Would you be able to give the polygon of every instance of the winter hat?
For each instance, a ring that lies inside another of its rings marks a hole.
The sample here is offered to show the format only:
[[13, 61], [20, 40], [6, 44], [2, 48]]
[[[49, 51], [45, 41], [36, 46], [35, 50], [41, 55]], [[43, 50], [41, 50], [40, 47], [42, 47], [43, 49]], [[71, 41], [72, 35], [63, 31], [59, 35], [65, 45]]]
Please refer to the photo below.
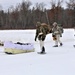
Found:
[[46, 23], [42, 23], [41, 25], [48, 25]]
[[53, 26], [58, 24], [55, 22], [54, 21]]
[[36, 25], [39, 26], [42, 24], [39, 22], [37, 22]]

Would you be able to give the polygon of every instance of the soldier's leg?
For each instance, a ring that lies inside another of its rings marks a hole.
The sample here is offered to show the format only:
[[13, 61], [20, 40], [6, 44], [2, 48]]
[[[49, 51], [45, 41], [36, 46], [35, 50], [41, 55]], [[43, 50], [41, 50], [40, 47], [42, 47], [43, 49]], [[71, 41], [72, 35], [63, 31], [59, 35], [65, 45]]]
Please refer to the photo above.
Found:
[[55, 45], [52, 47], [58, 47], [58, 42], [59, 41], [55, 40]]
[[58, 38], [56, 34], [56, 36], [55, 45], [52, 47], [58, 47], [58, 39], [57, 41]]
[[42, 51], [41, 52], [41, 53], [45, 52], [44, 41], [40, 40], [40, 47]]
[[61, 41], [60, 40], [60, 35], [57, 35], [58, 38], [57, 39], [60, 44], [61, 47], [63, 45]]

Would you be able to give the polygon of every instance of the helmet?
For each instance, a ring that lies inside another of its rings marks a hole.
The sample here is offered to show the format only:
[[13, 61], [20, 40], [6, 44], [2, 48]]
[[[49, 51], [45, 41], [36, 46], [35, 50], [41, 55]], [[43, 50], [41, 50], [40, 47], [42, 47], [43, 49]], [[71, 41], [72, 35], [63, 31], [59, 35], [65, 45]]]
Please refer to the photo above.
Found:
[[36, 25], [37, 28], [41, 26], [41, 23], [39, 22], [37, 22]]
[[48, 25], [46, 23], [42, 23], [41, 25]]
[[55, 22], [54, 21], [53, 26], [58, 24]]
[[39, 22], [37, 22], [36, 25], [39, 26], [42, 24]]

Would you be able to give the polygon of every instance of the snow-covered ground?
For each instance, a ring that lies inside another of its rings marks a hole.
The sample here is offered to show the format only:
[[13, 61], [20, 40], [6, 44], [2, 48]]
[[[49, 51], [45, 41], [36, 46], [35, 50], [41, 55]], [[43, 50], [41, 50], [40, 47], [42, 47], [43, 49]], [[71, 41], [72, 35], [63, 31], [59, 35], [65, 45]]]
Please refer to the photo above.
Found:
[[36, 54], [38, 53], [36, 52], [40, 51], [39, 43], [38, 39], [36, 43], [34, 40], [35, 34], [35, 30], [0, 30], [0, 40], [3, 41], [21, 42], [26, 43], [32, 43], [34, 44], [35, 52], [27, 53], [12, 55], [8, 55], [4, 53], [4, 47], [0, 47], [0, 75], [75, 75], [75, 48], [73, 46], [75, 43], [74, 34], [74, 30], [72, 29], [64, 29], [64, 33], [62, 38], [61, 39], [62, 43], [63, 41], [63, 45], [61, 48], [60, 46], [56, 48], [53, 47], [54, 43], [54, 41], [52, 39], [52, 35], [50, 34], [47, 35], [45, 42], [45, 46], [47, 54], [43, 55]]

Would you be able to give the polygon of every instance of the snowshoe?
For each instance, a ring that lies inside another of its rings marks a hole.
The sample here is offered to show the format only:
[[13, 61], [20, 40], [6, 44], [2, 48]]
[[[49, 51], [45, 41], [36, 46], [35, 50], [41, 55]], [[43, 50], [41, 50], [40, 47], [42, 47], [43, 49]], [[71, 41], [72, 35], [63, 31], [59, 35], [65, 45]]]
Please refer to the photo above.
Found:
[[42, 48], [42, 51], [40, 52], [37, 53], [39, 54], [46, 54], [44, 45]]
[[54, 45], [53, 47], [58, 47], [58, 45]]
[[46, 54], [46, 52], [36, 52], [39, 54]]

